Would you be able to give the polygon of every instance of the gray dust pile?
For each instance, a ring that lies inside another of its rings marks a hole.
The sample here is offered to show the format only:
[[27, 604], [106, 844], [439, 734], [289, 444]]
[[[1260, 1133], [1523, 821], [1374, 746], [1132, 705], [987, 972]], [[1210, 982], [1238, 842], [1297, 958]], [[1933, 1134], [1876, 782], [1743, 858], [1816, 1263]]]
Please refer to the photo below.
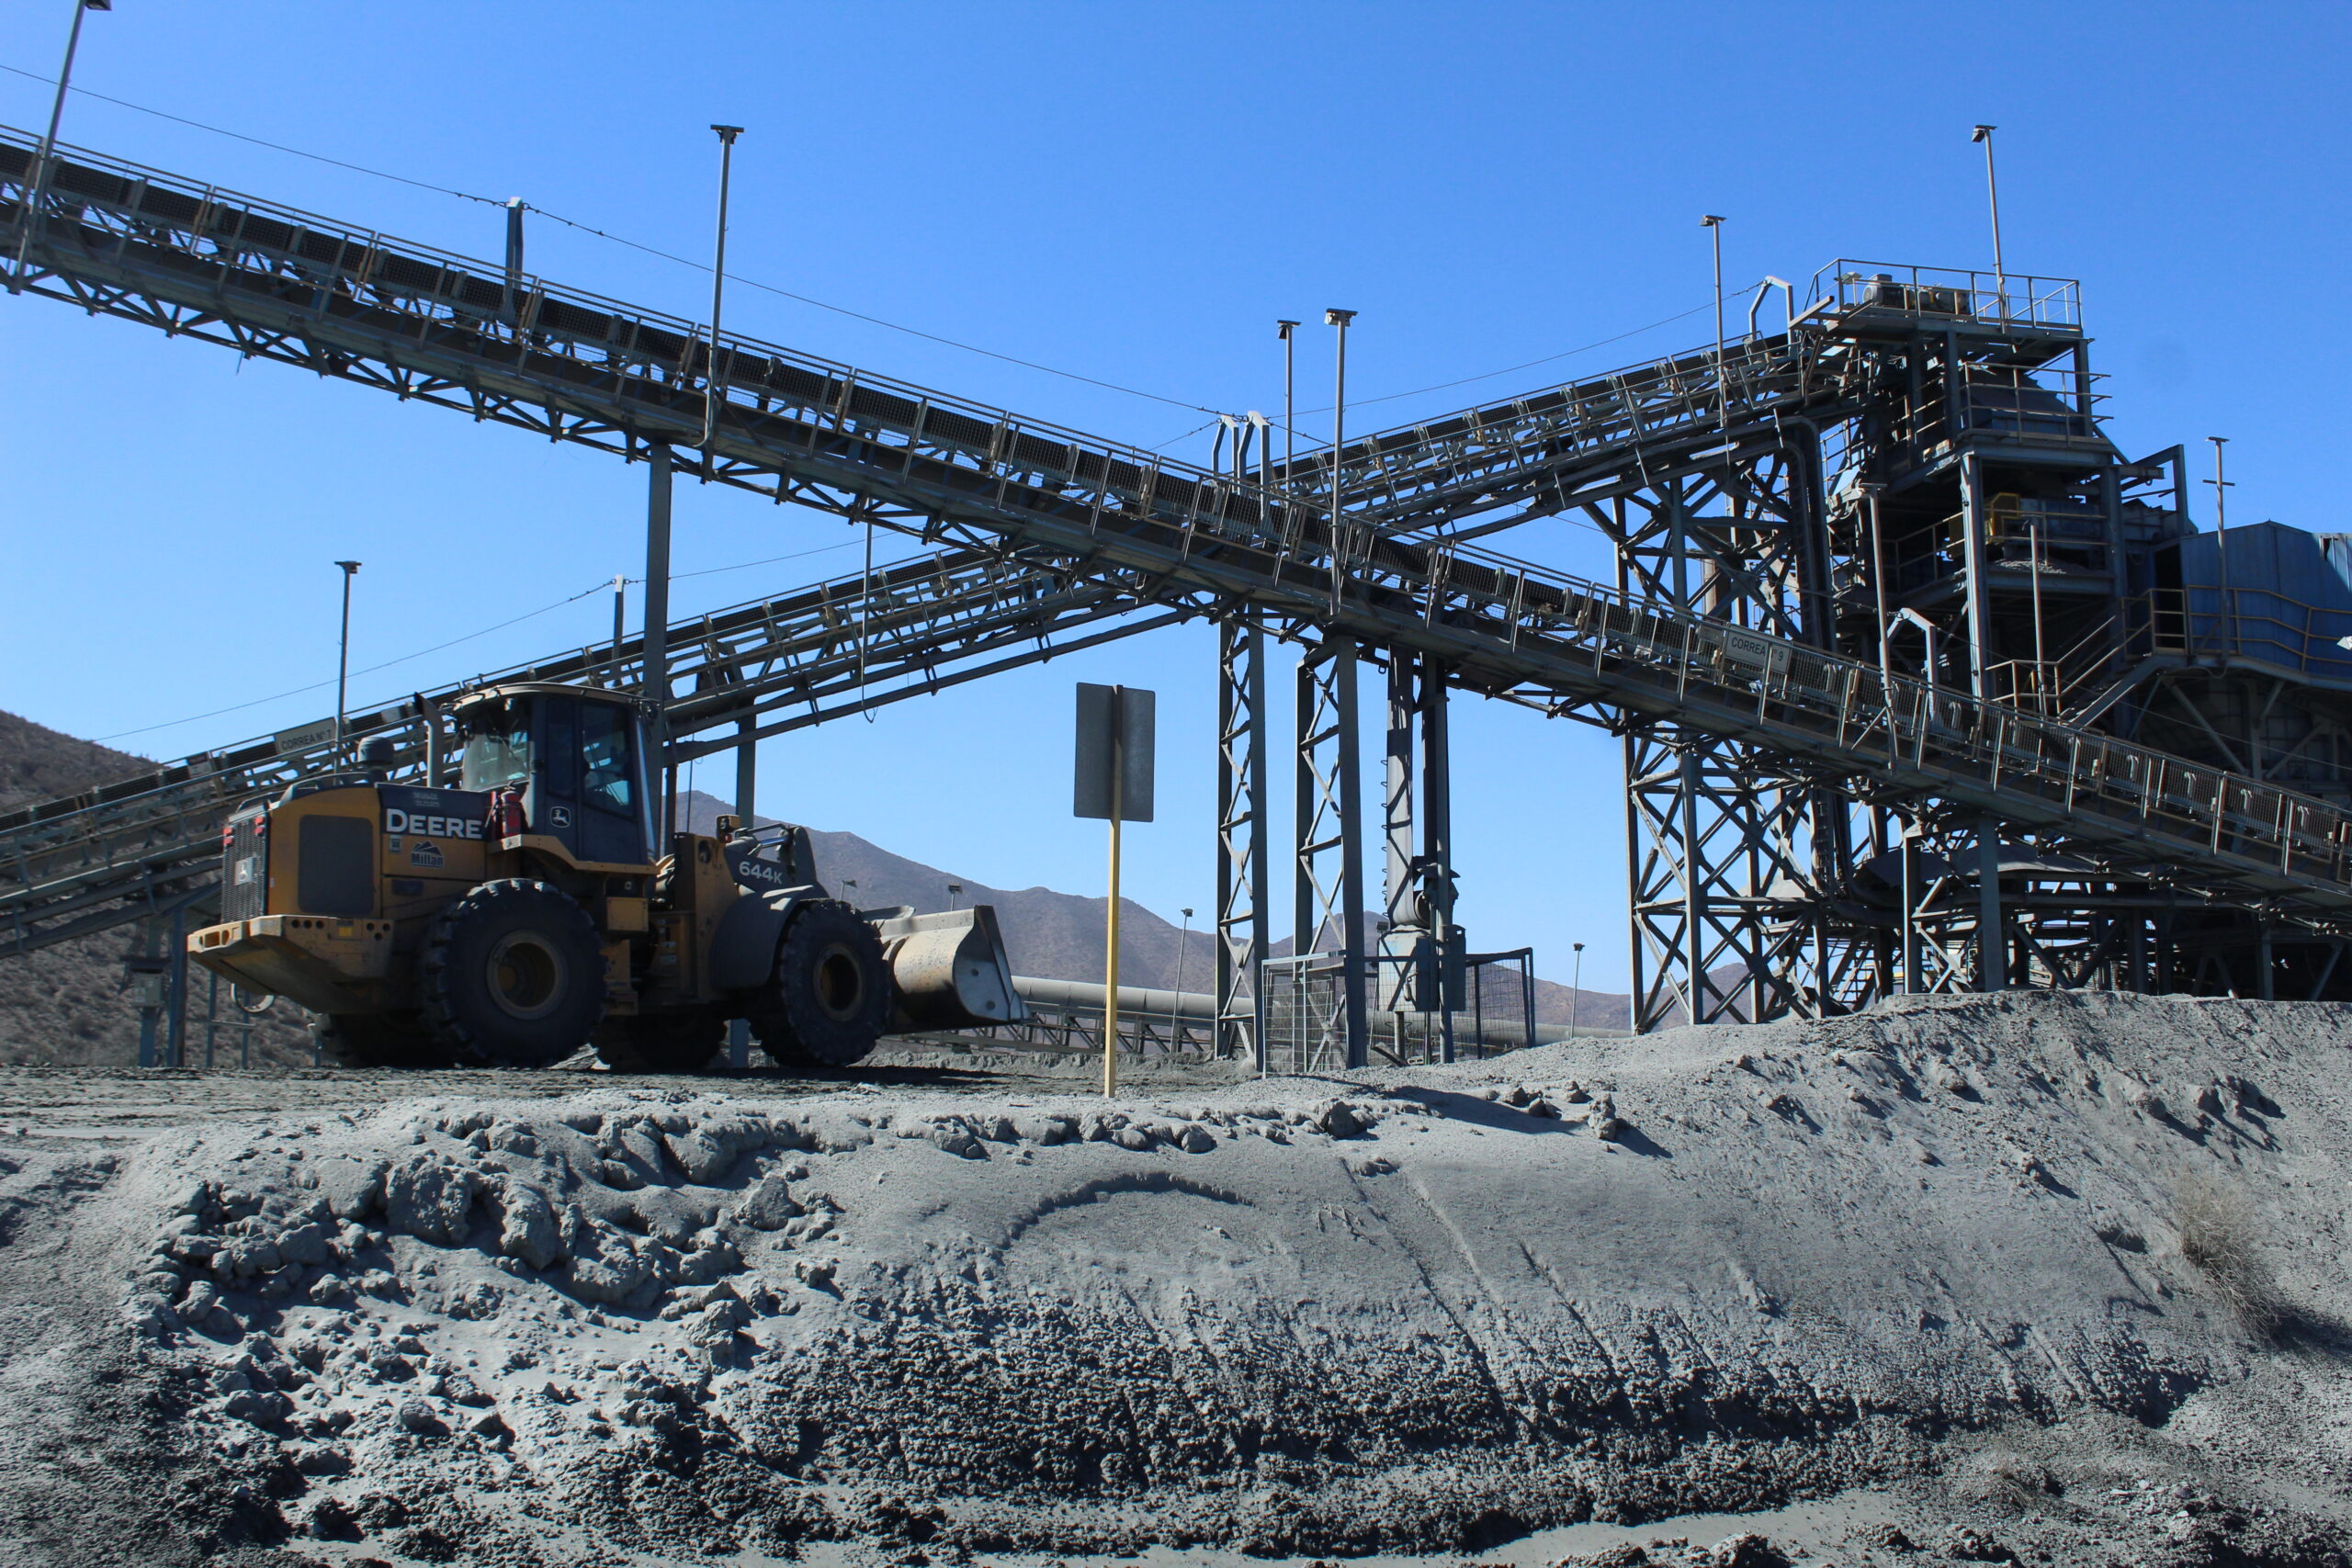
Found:
[[[1087, 1097], [1028, 1081], [1003, 1093], [845, 1087], [775, 1099], [675, 1080], [516, 1100], [481, 1092], [254, 1115], [120, 1139], [3, 1137], [0, 1323], [16, 1414], [1, 1444], [0, 1536], [32, 1562], [121, 1562], [112, 1533], [161, 1561], [582, 1562], [749, 1561], [845, 1552], [902, 1562], [1157, 1551], [1260, 1556], [1456, 1554], [1577, 1563], [1961, 1561], [2343, 1563], [2352, 1428], [2344, 1252], [2347, 1009], [2088, 995], [1919, 999], [1857, 1018], [1555, 1045], [1478, 1065]], [[1766, 1510], [1708, 1531], [1673, 1520]]]

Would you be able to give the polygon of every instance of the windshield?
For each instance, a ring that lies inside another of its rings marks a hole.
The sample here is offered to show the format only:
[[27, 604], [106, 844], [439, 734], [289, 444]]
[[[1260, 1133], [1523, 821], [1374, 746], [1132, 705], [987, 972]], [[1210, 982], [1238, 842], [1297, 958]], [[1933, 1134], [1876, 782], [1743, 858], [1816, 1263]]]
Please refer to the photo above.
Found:
[[483, 791], [526, 784], [530, 775], [530, 747], [526, 707], [518, 703], [512, 709], [503, 706], [486, 709], [469, 716], [468, 738], [461, 756], [460, 786], [469, 791]]

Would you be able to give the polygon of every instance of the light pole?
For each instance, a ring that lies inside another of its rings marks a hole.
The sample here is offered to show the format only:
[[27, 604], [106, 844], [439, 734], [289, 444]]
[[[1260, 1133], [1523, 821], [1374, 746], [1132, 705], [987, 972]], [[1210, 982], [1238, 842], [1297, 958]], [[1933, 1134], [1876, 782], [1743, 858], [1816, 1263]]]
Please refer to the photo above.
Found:
[[519, 330], [522, 307], [522, 278], [524, 264], [525, 218], [527, 205], [521, 197], [511, 198], [505, 205], [507, 216], [505, 260], [504, 310], [508, 324]]
[[1989, 124], [1978, 124], [1973, 127], [1972, 141], [1984, 146], [1996, 266], [1996, 292], [2003, 319], [2007, 320], [2008, 309], [2006, 289], [2006, 276], [1999, 220], [1993, 140], [1993, 134], [1996, 128]]
[[709, 362], [706, 378], [706, 411], [702, 438], [706, 478], [711, 473], [713, 459], [709, 448], [713, 437], [723, 391], [719, 372], [721, 315], [732, 147], [744, 128], [736, 126], [712, 125], [722, 145], [722, 163], [718, 198]]
[[957, 901], [964, 890], [964, 886], [959, 882], [950, 882], [945, 886], [950, 898], [950, 908], [951, 912], [958, 908]]
[[[1279, 319], [1277, 322], [1278, 336], [1283, 344], [1284, 372], [1284, 417], [1285, 450], [1283, 472], [1283, 489], [1286, 496], [1295, 490], [1296, 483], [1295, 467], [1295, 330], [1301, 324], [1295, 320]], [[1285, 547], [1290, 542], [1290, 509], [1286, 502], [1283, 535]]]
[[1727, 433], [1727, 386], [1724, 363], [1724, 322], [1721, 243], [1721, 229], [1725, 220], [1721, 215], [1704, 215], [1701, 224], [1711, 232], [1713, 251], [1715, 331], [1715, 374], [1718, 387], [1719, 431]]
[[2223, 657], [2236, 649], [2237, 629], [2226, 558], [2226, 490], [2234, 484], [2225, 479], [2224, 448], [2230, 437], [2208, 436], [2213, 448], [2214, 478], [2205, 481], [2215, 488], [2217, 569], [2222, 617], [2227, 621], [2227, 641]]
[[1344, 436], [1346, 350], [1348, 329], [1358, 311], [1327, 307], [1325, 321], [1337, 329], [1335, 392], [1329, 525], [1331, 558], [1331, 604], [1335, 614], [1340, 606], [1344, 559], [1341, 514], [1341, 451]]
[[34, 221], [47, 184], [49, 160], [52, 154], [77, 50], [84, 12], [87, 10], [111, 10], [111, 0], [75, 0], [69, 39], [52, 104], [52, 111], [36, 158], [32, 181], [19, 215], [23, 227], [10, 282], [11, 293], [20, 292]]
[[1295, 482], [1289, 472], [1290, 466], [1295, 460], [1295, 331], [1301, 323], [1295, 320], [1279, 319], [1277, 322], [1278, 336], [1283, 344], [1284, 374], [1285, 482]]
[[1181, 932], [1175, 983], [1171, 995], [1170, 1027], [1170, 1043], [1172, 1049], [1180, 1040], [1182, 1032], [1182, 986], [1189, 943], [1189, 923], [1194, 913], [1193, 908], [1187, 907], [1181, 908], [1183, 923]]
[[356, 560], [340, 560], [335, 563], [343, 570], [341, 627], [337, 684], [337, 705], [334, 733], [335, 755], [338, 764], [343, 759], [346, 725], [345, 715], [348, 647], [352, 581], [362, 563]]
[[1580, 980], [1581, 956], [1586, 944], [1579, 942], [1572, 943], [1575, 957], [1572, 974], [1571, 1000], [1571, 1015], [1568, 1032], [1572, 1040], [1576, 1035], [1578, 1013], [1580, 1006]]

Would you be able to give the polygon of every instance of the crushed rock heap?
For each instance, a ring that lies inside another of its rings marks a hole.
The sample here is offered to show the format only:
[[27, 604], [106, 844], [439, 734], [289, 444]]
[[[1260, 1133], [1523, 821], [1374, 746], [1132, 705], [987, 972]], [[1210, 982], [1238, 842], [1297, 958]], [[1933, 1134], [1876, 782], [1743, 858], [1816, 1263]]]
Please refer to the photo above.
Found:
[[[430, 1100], [157, 1134], [84, 1203], [112, 1205], [122, 1326], [160, 1390], [157, 1416], [243, 1492], [233, 1536], [344, 1562], [350, 1551], [514, 1563], [605, 1561], [614, 1552], [794, 1554], [814, 1541], [856, 1540], [923, 1553], [1129, 1551], [1146, 1541], [1263, 1553], [1461, 1551], [1574, 1524], [1760, 1508], [1929, 1476], [1995, 1510], [1976, 1525], [2021, 1540], [2127, 1528], [2176, 1554], [2200, 1539], [2339, 1551], [2326, 1498], [2344, 1496], [2345, 1111], [2346, 1010], [2083, 995], [1915, 999], [1858, 1018], [1556, 1044], [1483, 1064], [1327, 1079], [1275, 1079], [1140, 1101], [853, 1089], [768, 1101], [714, 1089], [598, 1089], [563, 1100]], [[2126, 1507], [2165, 1472], [2167, 1431], [2211, 1467], [2204, 1512]]]

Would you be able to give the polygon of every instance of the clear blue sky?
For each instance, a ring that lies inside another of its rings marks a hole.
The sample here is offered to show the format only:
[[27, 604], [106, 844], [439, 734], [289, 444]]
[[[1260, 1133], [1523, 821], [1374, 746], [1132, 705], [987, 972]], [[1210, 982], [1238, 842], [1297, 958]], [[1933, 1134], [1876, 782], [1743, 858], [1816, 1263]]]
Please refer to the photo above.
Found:
[[[1194, 405], [1279, 407], [1274, 318], [1354, 307], [1351, 391], [1366, 400], [1560, 353], [1706, 306], [1704, 211], [1726, 215], [1726, 281], [1805, 276], [1835, 256], [1983, 266], [1990, 251], [1973, 121], [1996, 122], [2010, 270], [2081, 276], [2118, 440], [2134, 453], [2211, 434], [2233, 435], [2233, 515], [2341, 528], [2346, 13], [2341, 6], [1880, 6], [616, 4], [200, 6], [121, 0], [87, 21], [76, 85], [152, 108], [490, 198], [508, 197], [690, 255], [707, 249], [717, 162], [711, 121], [741, 123], [729, 271], [864, 312]], [[170, 722], [333, 676], [337, 557], [362, 558], [353, 663], [364, 668], [478, 630], [641, 566], [642, 468], [40, 302], [0, 299], [0, 419], [9, 613], [0, 619], [0, 707], [161, 757], [239, 739], [331, 711], [331, 689], [191, 723]], [[1161, 819], [1131, 836], [1130, 891], [1163, 914], [1212, 905], [1210, 635], [1183, 629], [769, 744], [759, 806], [996, 884], [1100, 890], [1100, 827], [1066, 817], [1069, 683], [1118, 679], [1162, 693]], [[1594, 730], [1466, 702], [1456, 717], [1463, 913], [1479, 944], [1536, 943], [1543, 971], [1566, 979], [1569, 942], [1589, 942], [1587, 984], [1623, 987], [1623, 796], [1615, 742]], [[498, 254], [494, 209], [75, 97], [65, 140], [458, 251]], [[1177, 438], [1199, 415], [956, 351], [738, 286], [729, 327], [1143, 445]], [[712, 608], [855, 568], [841, 523], [687, 484], [678, 505], [681, 572], [810, 549], [804, 559], [682, 581], [679, 609]], [[530, 267], [561, 282], [695, 317], [707, 310], [704, 276], [535, 219]], [[602, 636], [610, 605], [599, 596], [355, 682], [356, 699], [382, 698]], [[1351, 426], [1394, 423], [1700, 343], [1713, 331], [1703, 313], [1539, 370], [1363, 407]], [[66, 0], [24, 0], [0, 12], [0, 64], [51, 76], [69, 20]], [[0, 119], [38, 130], [50, 101], [43, 83], [0, 72]], [[1306, 389], [1328, 385], [1328, 333], [1311, 327], [1301, 357]], [[1593, 570], [1590, 545], [1564, 531], [1525, 547]]]

